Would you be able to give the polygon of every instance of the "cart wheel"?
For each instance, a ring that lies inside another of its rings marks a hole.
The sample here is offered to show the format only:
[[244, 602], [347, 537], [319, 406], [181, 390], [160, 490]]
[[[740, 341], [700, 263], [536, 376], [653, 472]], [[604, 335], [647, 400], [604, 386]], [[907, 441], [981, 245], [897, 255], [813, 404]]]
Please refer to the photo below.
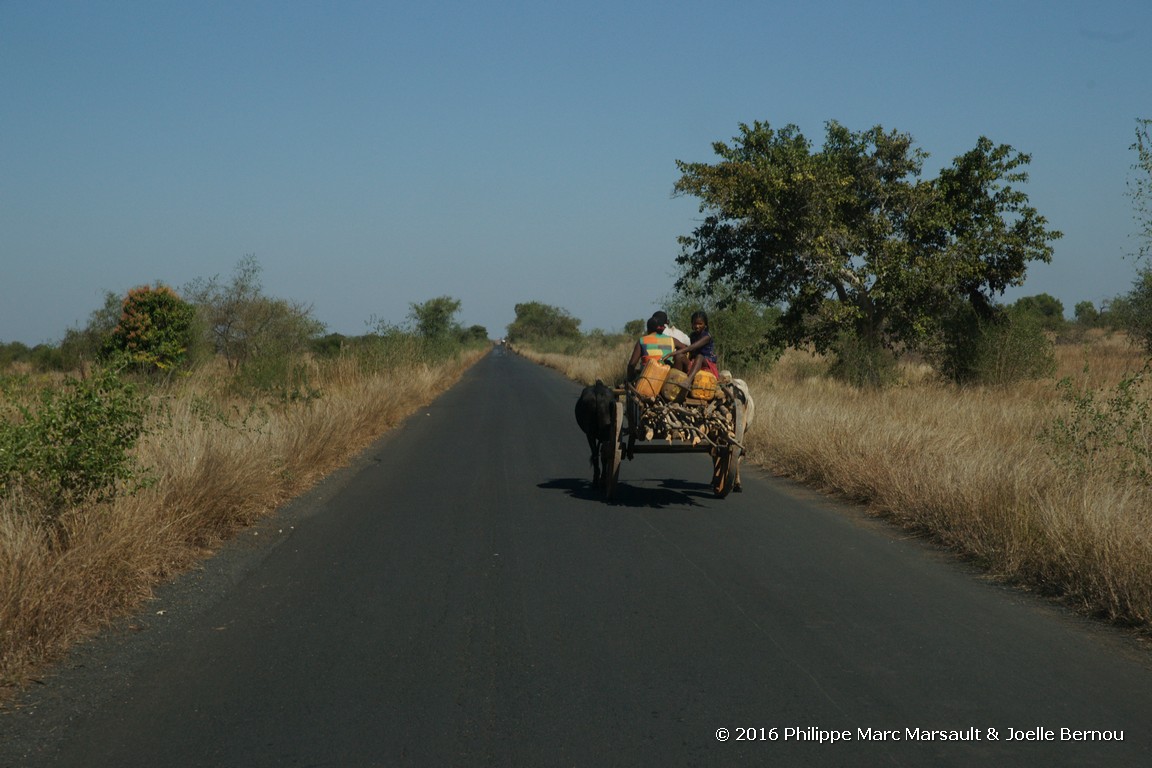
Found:
[[740, 449], [730, 445], [728, 448], [720, 448], [720, 455], [712, 457], [712, 492], [721, 500], [732, 491], [732, 487], [736, 479], [736, 462], [740, 461]]
[[[613, 498], [617, 485], [622, 456], [621, 431], [624, 411], [622, 403], [617, 401], [614, 408], [613, 429], [613, 434], [611, 442], [611, 453], [604, 479], [604, 491], [606, 499]], [[606, 444], [604, 449], [609, 449]]]
[[631, 461], [634, 457], [634, 447], [636, 440], [636, 433], [639, 426], [639, 422], [638, 407], [635, 402], [631, 393], [627, 394], [627, 443], [624, 456]]

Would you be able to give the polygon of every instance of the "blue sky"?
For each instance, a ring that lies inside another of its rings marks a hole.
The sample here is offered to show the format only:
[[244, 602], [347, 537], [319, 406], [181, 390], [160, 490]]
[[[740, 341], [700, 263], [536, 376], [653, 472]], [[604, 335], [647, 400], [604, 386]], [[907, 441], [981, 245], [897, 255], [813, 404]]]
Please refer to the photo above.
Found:
[[1051, 265], [1033, 265], [1020, 295], [1051, 293], [1070, 311], [1078, 300], [1101, 301], [1127, 291], [1136, 272], [1133, 209], [1128, 194], [1136, 118], [1152, 118], [1152, 3], [1137, 1], [800, 2], [584, 0], [570, 3], [423, 0], [416, 2], [95, 2], [0, 0], [0, 341], [57, 342], [68, 327], [81, 327], [106, 294], [161, 281], [178, 288], [196, 278], [228, 277], [242, 257], [256, 255], [268, 294], [312, 304], [315, 317], [336, 333], [363, 334], [371, 318], [402, 324], [412, 303], [447, 294], [463, 302], [458, 320], [502, 335], [519, 302], [538, 301], [564, 308], [590, 328], [613, 330], [656, 309], [673, 287], [678, 236], [691, 232], [699, 216], [696, 199], [671, 197], [678, 161], [713, 161], [712, 142], [735, 137], [740, 123], [796, 124], [819, 147], [828, 119], [860, 131], [877, 124], [911, 134], [936, 168], [973, 147], [981, 135], [1033, 155], [1025, 190], [1052, 227], [1063, 231]]

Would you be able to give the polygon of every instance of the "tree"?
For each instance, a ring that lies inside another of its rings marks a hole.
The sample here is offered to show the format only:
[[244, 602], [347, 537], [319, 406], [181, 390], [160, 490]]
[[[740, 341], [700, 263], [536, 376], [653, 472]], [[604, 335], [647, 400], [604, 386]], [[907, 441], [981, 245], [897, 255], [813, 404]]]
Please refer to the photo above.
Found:
[[580, 320], [571, 316], [566, 310], [537, 302], [515, 304], [516, 319], [506, 327], [508, 340], [518, 343], [536, 341], [543, 339], [577, 339], [582, 336], [579, 328]]
[[410, 304], [409, 318], [412, 322], [418, 335], [429, 340], [445, 340], [460, 333], [460, 327], [454, 318], [461, 308], [461, 301], [447, 296], [441, 296], [419, 304], [415, 303]]
[[99, 359], [107, 350], [113, 332], [119, 322], [122, 311], [122, 297], [114, 292], [106, 290], [103, 305], [90, 313], [89, 319], [84, 328], [70, 328], [66, 330], [55, 357], [58, 367], [71, 370], [80, 368]]
[[1127, 327], [1131, 319], [1131, 310], [1129, 296], [1126, 294], [1113, 297], [1102, 302], [1099, 320], [1100, 325], [1114, 331], [1123, 330]]
[[1099, 323], [1101, 318], [1101, 313], [1091, 301], [1081, 301], [1076, 304], [1074, 310], [1074, 314], [1077, 324], [1086, 328], [1096, 327]]
[[1060, 300], [1045, 293], [1033, 296], [1022, 297], [1011, 305], [1010, 310], [1018, 316], [1025, 316], [1033, 318], [1043, 330], [1052, 331], [1060, 331], [1065, 324], [1063, 304]]
[[486, 342], [489, 340], [487, 328], [484, 326], [476, 324], [460, 331], [461, 340], [465, 344]]
[[1139, 229], [1137, 258], [1145, 262], [1138, 270], [1131, 291], [1122, 298], [1118, 298], [1114, 305], [1121, 325], [1133, 340], [1152, 355], [1152, 263], [1152, 204], [1152, 138], [1149, 134], [1152, 120], [1142, 119], [1137, 121], [1136, 140], [1131, 147], [1137, 154], [1137, 161], [1132, 168], [1138, 173], [1129, 183], [1129, 192], [1133, 200], [1134, 213]]
[[192, 281], [185, 289], [185, 293], [197, 306], [207, 337], [216, 352], [223, 355], [233, 370], [253, 359], [278, 357], [306, 350], [310, 342], [324, 331], [323, 325], [312, 317], [310, 306], [264, 295], [260, 279], [261, 268], [254, 256], [250, 255], [238, 262], [231, 282], [224, 286], [217, 277]]
[[920, 178], [927, 153], [915, 147], [909, 135], [876, 127], [856, 133], [833, 121], [827, 123], [824, 147], [816, 152], [794, 124], [775, 131], [766, 123], [742, 124], [732, 144], [713, 143], [719, 162], [712, 164], [676, 161], [682, 175], [673, 188], [676, 194], [698, 196], [704, 219], [691, 235], [681, 237], [679, 289], [697, 280], [715, 296], [735, 292], [765, 306], [783, 307], [776, 335], [780, 343], [831, 348], [847, 329], [867, 348], [920, 347], [939, 335], [939, 318], [959, 297], [983, 317], [996, 314], [993, 297], [1022, 282], [1028, 262], [1051, 260], [1050, 241], [1060, 237], [1012, 185], [1026, 181], [1029, 156], [981, 137], [974, 149], [957, 158], [934, 179]]
[[0, 372], [7, 368], [12, 364], [18, 362], [23, 362], [29, 360], [31, 356], [31, 349], [24, 343], [17, 341], [6, 343], [0, 343]]
[[132, 289], [122, 301], [119, 321], [111, 333], [107, 345], [108, 351], [125, 353], [132, 362], [149, 369], [170, 370], [183, 362], [190, 343], [196, 308], [183, 299], [171, 288], [161, 283], [154, 288], [146, 285]]
[[1140, 242], [1137, 253], [1140, 258], [1147, 258], [1152, 255], [1152, 138], [1149, 133], [1152, 128], [1152, 119], [1137, 119], [1136, 139], [1130, 148], [1137, 152], [1137, 161], [1132, 167], [1138, 174], [1128, 182], [1129, 193], [1133, 200], [1135, 217], [1137, 222]]

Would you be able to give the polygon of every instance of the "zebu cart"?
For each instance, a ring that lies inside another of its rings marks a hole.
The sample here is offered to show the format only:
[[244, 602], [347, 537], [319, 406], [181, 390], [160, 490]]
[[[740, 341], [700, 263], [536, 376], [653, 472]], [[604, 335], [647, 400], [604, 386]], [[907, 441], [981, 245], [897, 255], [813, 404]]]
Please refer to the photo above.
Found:
[[633, 459], [636, 454], [707, 453], [712, 457], [713, 471], [711, 485], [716, 497], [725, 498], [738, 483], [739, 463], [743, 452], [744, 402], [740, 390], [728, 383], [716, 383], [711, 391], [695, 389], [688, 391], [681, 386], [682, 381], [661, 375], [656, 385], [648, 376], [651, 368], [647, 367], [639, 380], [613, 389], [616, 397], [613, 427], [615, 438], [611, 446], [613, 453], [606, 469], [604, 484], [605, 495], [610, 499], [614, 495], [622, 461]]

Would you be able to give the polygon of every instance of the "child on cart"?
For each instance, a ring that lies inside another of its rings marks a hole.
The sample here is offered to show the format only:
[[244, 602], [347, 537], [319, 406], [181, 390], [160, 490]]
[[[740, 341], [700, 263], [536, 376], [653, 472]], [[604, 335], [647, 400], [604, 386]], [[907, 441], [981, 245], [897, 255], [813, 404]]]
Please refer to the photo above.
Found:
[[702, 311], [697, 311], [691, 317], [692, 332], [689, 336], [690, 344], [684, 347], [675, 349], [668, 357], [674, 361], [677, 356], [685, 355], [690, 360], [686, 388], [691, 388], [697, 373], [701, 370], [707, 370], [718, 378], [719, 374], [713, 336], [709, 331], [707, 314]]

